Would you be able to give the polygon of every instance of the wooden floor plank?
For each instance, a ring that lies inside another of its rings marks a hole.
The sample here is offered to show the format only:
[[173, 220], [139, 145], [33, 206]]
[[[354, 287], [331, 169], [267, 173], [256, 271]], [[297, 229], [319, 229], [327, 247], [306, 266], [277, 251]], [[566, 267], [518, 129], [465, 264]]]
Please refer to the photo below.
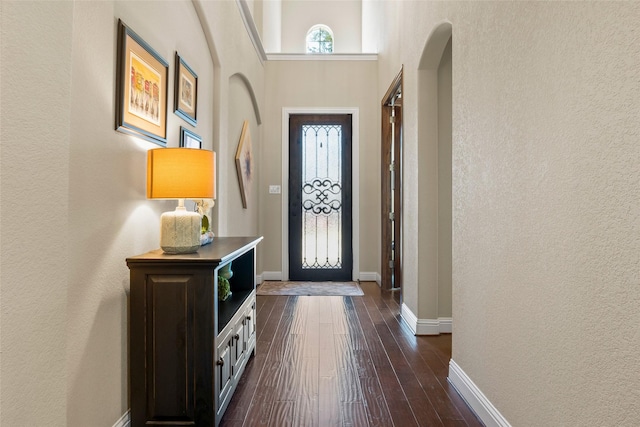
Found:
[[[446, 425], [455, 425], [462, 420], [465, 425], [476, 426], [482, 425], [476, 416], [458, 394], [456, 390], [448, 383], [448, 361], [451, 355], [451, 335], [445, 334], [434, 336], [414, 336], [399, 316], [399, 305], [394, 299], [384, 299], [387, 308], [379, 308], [390, 329], [393, 333], [399, 346], [403, 351], [420, 382], [442, 421]], [[403, 386], [408, 387], [408, 383], [403, 382]], [[415, 411], [416, 406], [412, 405]]]
[[[408, 397], [421, 400], [422, 396], [425, 392], [437, 415], [440, 419], [455, 420], [462, 420], [462, 416], [450, 399], [446, 391], [442, 386], [441, 379], [437, 378], [423, 358], [426, 352], [416, 352], [416, 346], [410, 344], [427, 337], [417, 337], [407, 334], [400, 324], [397, 316], [390, 312], [387, 306], [378, 306], [379, 312], [386, 323], [389, 332], [394, 340], [393, 346], [398, 348], [402, 353], [404, 362], [409, 362], [403, 366], [398, 362], [394, 363], [394, 367], [398, 366], [397, 371]], [[440, 367], [440, 359], [436, 357], [435, 364]], [[427, 352], [434, 354], [431, 350]], [[403, 371], [408, 368], [408, 372]]]
[[362, 402], [362, 394], [360, 389], [358, 372], [352, 352], [349, 348], [347, 338], [345, 335], [336, 334], [334, 338], [336, 361], [336, 372], [337, 376], [341, 402]]
[[318, 358], [304, 358], [297, 371], [298, 376], [296, 406], [294, 416], [298, 426], [307, 426], [311, 427], [318, 426], [319, 420], [319, 395]]
[[[368, 311], [365, 304], [366, 296], [361, 299], [354, 299], [356, 311], [364, 332], [365, 340], [370, 351], [385, 405], [392, 420], [398, 425], [406, 426], [417, 425], [417, 423], [404, 394], [401, 384], [398, 381], [386, 350], [382, 342], [374, 321], [379, 321], [379, 316]], [[367, 409], [369, 409], [369, 403], [367, 400]], [[393, 402], [388, 405], [387, 402]]]
[[[287, 297], [282, 297], [278, 298], [274, 297], [270, 297], [271, 303], [269, 304], [264, 304], [261, 309], [257, 314], [257, 327], [256, 332], [257, 340], [260, 340], [262, 336], [265, 336], [267, 341], [271, 342], [275, 334], [275, 332], [279, 324], [288, 299]], [[256, 299], [261, 300], [266, 298], [261, 296]]]
[[414, 336], [400, 316], [400, 300], [397, 292], [382, 292], [375, 282], [361, 284], [365, 295], [360, 297], [258, 296], [256, 301], [257, 327], [256, 355], [250, 359], [222, 421], [223, 427], [284, 426], [348, 426], [352, 427], [379, 426], [385, 427], [426, 426], [478, 427], [482, 424], [448, 382], [448, 363], [451, 356], [451, 335], [432, 337]]
[[343, 424], [341, 424], [345, 427], [366, 427], [370, 425], [367, 417], [367, 413], [364, 404], [359, 402], [348, 402], [342, 404]]
[[271, 305], [277, 300], [273, 299], [259, 298], [261, 299], [256, 299], [256, 304], [255, 311], [256, 309], [256, 314], [260, 312], [264, 307], [266, 305], [270, 302], [271, 302]]
[[365, 408], [369, 425], [374, 426], [386, 427], [393, 425], [387, 402], [383, 393], [379, 379], [376, 377], [359, 377], [359, 382], [361, 386]]
[[239, 420], [241, 426], [254, 399], [254, 395], [257, 389], [258, 382], [264, 368], [272, 341], [272, 337], [280, 322], [282, 313], [286, 304], [287, 299], [283, 298], [279, 299], [271, 297], [266, 298], [260, 297], [257, 302], [257, 322], [261, 327], [256, 334], [261, 337], [263, 333], [270, 338], [266, 341], [257, 341], [256, 348], [256, 355], [250, 358], [229, 406], [223, 418], [223, 425], [235, 425], [230, 422], [237, 423]]
[[322, 427], [324, 426], [328, 427], [339, 426], [343, 424], [343, 420], [342, 403], [339, 397], [340, 395], [337, 378], [334, 376], [319, 376], [319, 383], [318, 405], [319, 415], [319, 420], [318, 425]]
[[[266, 360], [258, 382], [255, 389], [254, 397], [248, 410], [245, 419], [244, 425], [249, 426], [253, 426], [268, 425], [272, 416], [273, 404], [279, 378], [277, 375], [288, 340], [291, 335], [289, 333], [297, 302], [296, 297], [284, 297], [284, 305], [278, 322], [272, 335], [272, 343], [266, 356]], [[261, 341], [267, 341], [268, 335], [260, 335]], [[229, 406], [234, 404], [233, 397]], [[259, 330], [260, 325], [256, 326]]]
[[271, 418], [268, 424], [269, 427], [297, 427], [298, 425], [294, 419], [295, 406], [295, 402], [291, 401], [277, 401], [272, 404], [273, 409]]

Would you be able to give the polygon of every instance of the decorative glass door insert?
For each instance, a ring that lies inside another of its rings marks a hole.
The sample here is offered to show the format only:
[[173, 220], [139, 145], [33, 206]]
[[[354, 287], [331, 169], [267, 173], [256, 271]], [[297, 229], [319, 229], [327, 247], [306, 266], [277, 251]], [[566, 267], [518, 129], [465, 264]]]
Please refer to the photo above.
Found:
[[342, 264], [341, 242], [342, 190], [341, 162], [342, 158], [342, 127], [338, 125], [302, 125], [302, 157], [303, 161], [302, 170], [302, 240], [302, 269], [319, 268], [326, 268], [331, 269], [340, 268]]
[[351, 115], [297, 115], [291, 118], [290, 127], [290, 280], [351, 280], [352, 268], [351, 233]]

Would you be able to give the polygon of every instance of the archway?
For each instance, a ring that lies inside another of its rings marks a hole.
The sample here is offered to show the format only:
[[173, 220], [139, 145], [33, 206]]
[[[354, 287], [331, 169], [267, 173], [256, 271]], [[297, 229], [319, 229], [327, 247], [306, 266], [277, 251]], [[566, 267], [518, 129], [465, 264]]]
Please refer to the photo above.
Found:
[[418, 308], [415, 334], [422, 335], [452, 332], [452, 128], [452, 25], [448, 22], [443, 22], [435, 27], [426, 42], [418, 69], [418, 112], [419, 212], [418, 216], [419, 230], [418, 247], [421, 261], [418, 268], [419, 287], [418, 292]]
[[[242, 73], [235, 73], [228, 78], [228, 102], [226, 110], [226, 117], [228, 134], [225, 149], [225, 156], [221, 155], [218, 163], [220, 170], [219, 189], [224, 198], [224, 202], [219, 208], [219, 212], [224, 210], [225, 218], [229, 220], [219, 228], [221, 235], [258, 235], [259, 221], [259, 196], [258, 189], [260, 169], [260, 126], [262, 122], [258, 101], [253, 87], [249, 79]], [[253, 154], [251, 164], [253, 179], [244, 183], [244, 188], [240, 186], [235, 158], [240, 139], [245, 131]]]

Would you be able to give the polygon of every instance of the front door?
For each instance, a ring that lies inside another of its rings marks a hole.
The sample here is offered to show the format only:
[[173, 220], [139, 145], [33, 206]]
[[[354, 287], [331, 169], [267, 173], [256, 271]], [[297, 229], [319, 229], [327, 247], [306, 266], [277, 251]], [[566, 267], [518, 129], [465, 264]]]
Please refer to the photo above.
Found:
[[290, 116], [289, 127], [289, 279], [297, 281], [352, 281], [353, 258], [352, 251], [352, 218], [351, 171], [352, 145], [351, 140], [352, 114], [299, 114]]

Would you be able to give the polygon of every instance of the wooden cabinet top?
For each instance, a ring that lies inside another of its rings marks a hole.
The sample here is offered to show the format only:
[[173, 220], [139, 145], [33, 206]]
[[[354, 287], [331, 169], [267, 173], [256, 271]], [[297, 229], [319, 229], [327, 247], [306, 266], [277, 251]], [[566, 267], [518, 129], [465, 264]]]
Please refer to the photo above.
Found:
[[237, 256], [255, 247], [264, 237], [215, 237], [213, 242], [199, 248], [197, 252], [189, 254], [166, 254], [160, 249], [153, 250], [147, 253], [127, 258], [126, 261], [129, 267], [139, 263], [204, 263], [219, 264], [233, 259]]

